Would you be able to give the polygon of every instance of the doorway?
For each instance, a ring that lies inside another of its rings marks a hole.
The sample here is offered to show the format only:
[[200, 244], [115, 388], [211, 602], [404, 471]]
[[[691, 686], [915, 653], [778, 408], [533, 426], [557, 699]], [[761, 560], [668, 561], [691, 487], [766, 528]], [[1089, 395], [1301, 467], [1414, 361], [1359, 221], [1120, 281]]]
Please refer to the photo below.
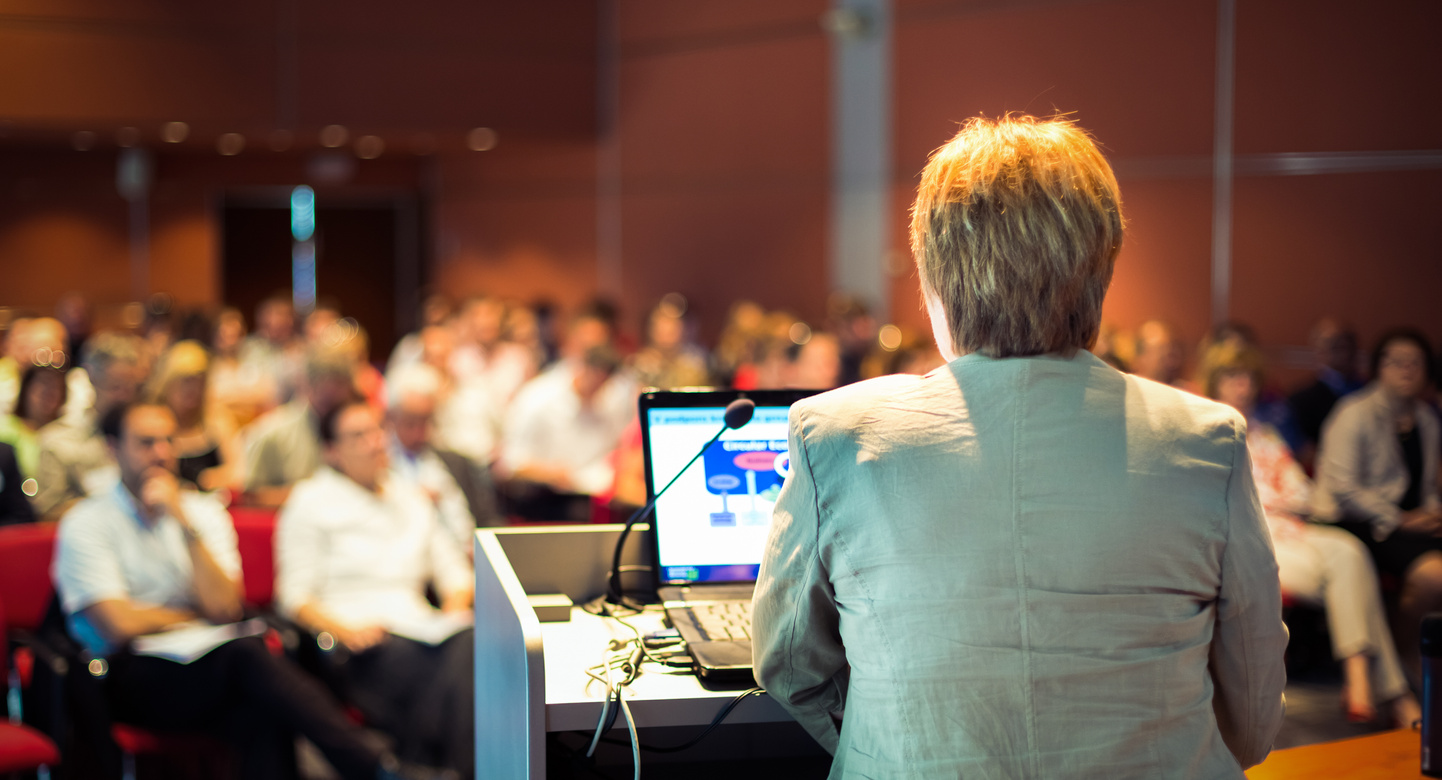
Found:
[[[383, 363], [398, 339], [413, 327], [418, 291], [423, 283], [418, 208], [415, 197], [349, 199], [317, 193], [315, 215], [315, 268], [317, 300], [336, 302], [343, 316], [353, 317], [368, 331], [371, 363]], [[290, 193], [288, 189], [227, 195], [222, 202], [222, 300], [244, 312], [251, 326], [257, 304], [277, 292], [289, 297], [292, 285]]]

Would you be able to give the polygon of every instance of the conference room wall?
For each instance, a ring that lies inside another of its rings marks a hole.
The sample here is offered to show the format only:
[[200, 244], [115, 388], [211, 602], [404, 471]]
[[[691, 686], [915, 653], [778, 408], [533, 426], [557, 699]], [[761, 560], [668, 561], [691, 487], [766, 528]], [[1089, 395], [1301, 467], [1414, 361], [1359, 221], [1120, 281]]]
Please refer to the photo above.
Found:
[[[680, 4], [621, 0], [617, 6], [620, 37], [621, 281], [630, 324], [661, 293], [675, 289], [689, 294], [712, 335], [728, 302], [745, 295], [817, 320], [825, 292], [830, 176], [830, 45], [817, 23], [824, 0]], [[966, 3], [902, 0], [896, 4], [894, 126], [893, 311], [901, 321], [922, 325], [905, 244], [906, 208], [925, 157], [964, 117], [980, 112], [1074, 110], [1118, 164], [1131, 230], [1106, 310], [1108, 320], [1127, 327], [1158, 313], [1174, 318], [1192, 341], [1210, 322], [1211, 141], [1216, 4], [1212, 0]], [[1437, 28], [1436, 5], [1383, 1], [1358, 18], [1352, 3], [1259, 0], [1238, 4], [1236, 140], [1238, 155], [1442, 148], [1436, 95], [1442, 75], [1426, 33]], [[1393, 219], [1384, 204], [1435, 193], [1435, 171], [1280, 178], [1238, 176], [1234, 214], [1232, 316], [1255, 323], [1269, 343], [1298, 346], [1320, 306], [1298, 296], [1298, 279], [1328, 302], [1404, 289], [1389, 306], [1359, 308], [1353, 316], [1368, 334], [1395, 320], [1417, 322], [1436, 334], [1435, 313], [1418, 283], [1436, 267], [1436, 235], [1431, 218]], [[550, 134], [499, 127], [502, 143], [490, 152], [460, 152], [459, 141], [427, 161], [394, 144], [379, 161], [357, 161], [359, 181], [390, 165], [406, 169], [410, 187], [431, 198], [433, 276], [453, 295], [481, 291], [571, 303], [598, 290], [596, 215], [597, 136], [557, 120]], [[47, 307], [65, 290], [84, 285], [102, 303], [129, 297], [125, 204], [114, 191], [114, 147], [89, 152], [0, 148], [0, 266], [7, 276], [0, 303]], [[227, 187], [306, 182], [300, 153], [273, 154], [257, 139], [235, 159], [216, 156], [198, 123], [177, 167], [162, 147], [151, 209], [152, 285], [185, 301], [214, 302], [220, 294], [213, 196]], [[537, 103], [570, 101], [557, 82], [538, 76]], [[1379, 264], [1358, 255], [1383, 246], [1389, 258]], [[78, 108], [50, 107], [73, 119]], [[146, 57], [138, 45], [124, 56]]]
[[[1211, 187], [1208, 156], [1211, 152], [1216, 3], [1212, 0], [1092, 2], [948, 3], [902, 0], [896, 4], [895, 49], [895, 123], [896, 209], [908, 207], [929, 153], [950, 138], [962, 121], [977, 115], [996, 117], [1011, 112], [1069, 116], [1095, 136], [1119, 174], [1129, 228], [1104, 311], [1107, 323], [1128, 329], [1153, 316], [1172, 320], [1189, 341], [1200, 337], [1209, 322]], [[922, 326], [913, 274], [895, 279], [893, 310], [916, 328]], [[895, 235], [896, 250], [905, 256], [907, 235], [904, 223]], [[1176, 159], [1194, 161], [1177, 167]]]
[[830, 62], [827, 42], [818, 22], [826, 1], [681, 4], [659, 0], [623, 0], [617, 4], [619, 72], [618, 136], [620, 169], [621, 299], [633, 322], [663, 294], [675, 290], [688, 296], [701, 319], [703, 337], [714, 338], [732, 301], [747, 298], [819, 324], [824, 314], [828, 275], [825, 252], [830, 186]]

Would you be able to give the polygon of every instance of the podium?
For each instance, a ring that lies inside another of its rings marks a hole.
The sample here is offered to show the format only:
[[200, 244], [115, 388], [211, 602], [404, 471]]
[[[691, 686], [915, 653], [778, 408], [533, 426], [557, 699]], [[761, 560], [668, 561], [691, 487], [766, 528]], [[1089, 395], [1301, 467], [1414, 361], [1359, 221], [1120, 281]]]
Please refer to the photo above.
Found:
[[[589, 683], [584, 670], [602, 660], [609, 639], [635, 637], [625, 626], [574, 608], [571, 621], [541, 624], [527, 599], [528, 595], [564, 594], [579, 605], [603, 594], [620, 525], [567, 526], [479, 529], [475, 537], [475, 609], [476, 763], [478, 776], [541, 780], [546, 776], [547, 732], [595, 730], [606, 694], [603, 686]], [[693, 675], [650, 666], [628, 689], [627, 701], [638, 728], [665, 726], [705, 726], [740, 692], [735, 690], [707, 690]], [[769, 695], [752, 696], [737, 706], [724, 723], [788, 723], [797, 728], [789, 715]], [[631, 573], [624, 567], [652, 565], [650, 527], [639, 523], [628, 538], [622, 561], [628, 586], [645, 582], [646, 572]], [[627, 621], [643, 632], [661, 627], [660, 613], [648, 612]], [[625, 715], [621, 714], [611, 737], [626, 734]], [[806, 737], [805, 754], [816, 755], [821, 748]], [[706, 739], [711, 742], [723, 728]]]

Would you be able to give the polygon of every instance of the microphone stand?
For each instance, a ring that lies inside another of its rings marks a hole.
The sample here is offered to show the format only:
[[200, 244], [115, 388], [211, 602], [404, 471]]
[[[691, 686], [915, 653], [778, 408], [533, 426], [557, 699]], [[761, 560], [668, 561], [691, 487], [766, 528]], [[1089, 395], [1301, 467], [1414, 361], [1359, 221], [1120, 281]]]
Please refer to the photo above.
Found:
[[621, 561], [624, 544], [635, 524], [653, 511], [658, 500], [727, 430], [738, 429], [750, 421], [754, 408], [754, 403], [747, 399], [739, 399], [729, 404], [726, 410], [723, 427], [700, 448], [696, 453], [646, 505], [636, 511], [628, 518], [615, 546], [609, 582], [610, 594], [606, 601], [610, 604], [638, 611], [639, 607], [626, 602], [621, 583]]

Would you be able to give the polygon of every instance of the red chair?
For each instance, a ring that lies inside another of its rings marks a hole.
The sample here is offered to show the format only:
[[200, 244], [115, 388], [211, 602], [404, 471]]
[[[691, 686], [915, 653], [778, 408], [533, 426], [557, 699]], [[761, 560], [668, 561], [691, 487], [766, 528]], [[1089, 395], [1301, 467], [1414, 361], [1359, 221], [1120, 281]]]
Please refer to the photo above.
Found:
[[241, 560], [245, 600], [254, 606], [263, 609], [270, 606], [274, 593], [274, 535], [277, 518], [276, 510], [259, 508], [232, 506], [229, 510], [237, 536], [237, 545]]
[[[0, 774], [45, 769], [58, 764], [60, 759], [59, 752], [55, 744], [41, 732], [26, 725], [0, 721]], [[7, 645], [0, 653], [0, 679], [9, 679], [9, 653]], [[7, 636], [7, 629], [4, 603], [0, 601], [0, 637]]]

